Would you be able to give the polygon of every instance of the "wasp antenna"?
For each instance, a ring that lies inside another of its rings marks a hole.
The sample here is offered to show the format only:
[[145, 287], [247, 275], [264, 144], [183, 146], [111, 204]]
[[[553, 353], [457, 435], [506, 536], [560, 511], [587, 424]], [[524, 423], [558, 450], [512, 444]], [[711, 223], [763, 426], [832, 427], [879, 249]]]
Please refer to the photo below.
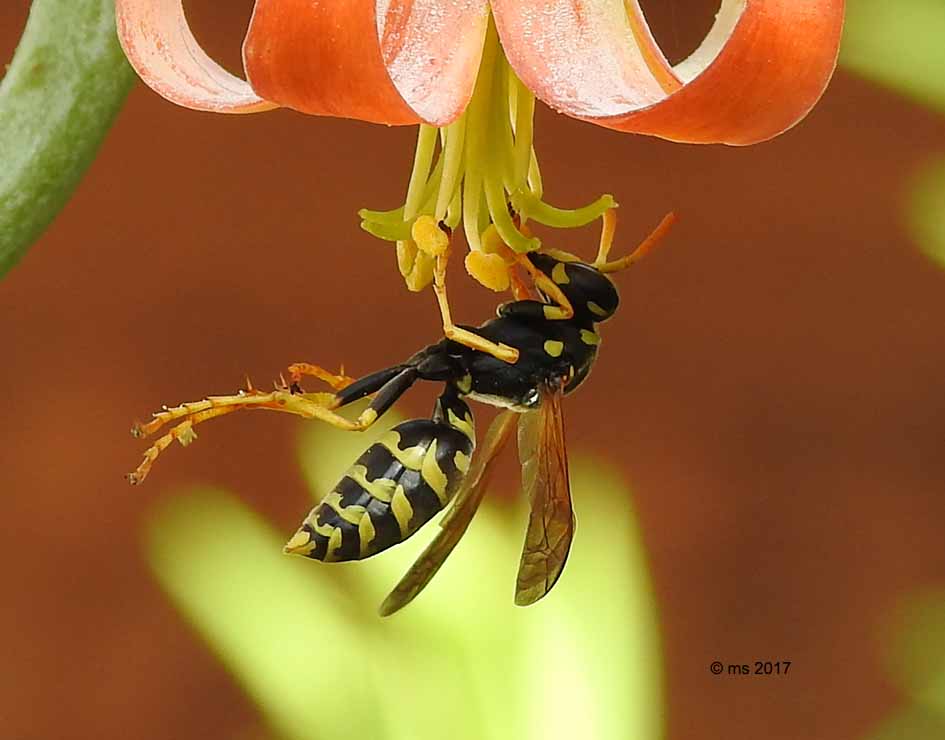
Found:
[[663, 242], [670, 230], [678, 220], [677, 214], [673, 211], [669, 211], [657, 226], [629, 256], [630, 261], [635, 261], [644, 257], [656, 247]]
[[595, 263], [595, 267], [603, 273], [617, 272], [627, 268], [647, 255], [662, 242], [678, 219], [676, 213], [671, 211], [664, 217], [656, 227], [629, 255], [610, 262]]

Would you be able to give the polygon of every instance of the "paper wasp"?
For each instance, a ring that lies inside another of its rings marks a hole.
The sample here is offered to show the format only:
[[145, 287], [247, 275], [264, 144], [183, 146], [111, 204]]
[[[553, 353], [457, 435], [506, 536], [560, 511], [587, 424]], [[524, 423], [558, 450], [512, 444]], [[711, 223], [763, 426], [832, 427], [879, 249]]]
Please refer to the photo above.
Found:
[[[615, 314], [620, 296], [607, 274], [630, 266], [662, 238], [674, 219], [671, 213], [639, 247], [622, 259], [607, 261], [615, 223], [613, 213], [606, 217], [598, 257], [591, 265], [559, 250], [507, 256], [531, 278], [540, 300], [533, 299], [521, 277], [513, 283], [516, 300], [499, 306], [496, 317], [475, 328], [457, 327], [451, 323], [445, 292], [445, 253], [439, 255], [435, 288], [444, 316], [444, 338], [396, 365], [354, 380], [306, 363], [290, 366], [291, 381], [267, 393], [250, 388], [232, 396], [218, 396], [157, 412], [151, 422], [133, 429], [136, 436], [148, 436], [169, 422], [181, 420], [146, 452], [144, 462], [128, 477], [133, 484], [143, 480], [157, 456], [176, 439], [185, 446], [195, 439], [194, 425], [244, 408], [269, 409], [322, 420], [344, 430], [359, 431], [373, 425], [418, 379], [445, 384], [431, 417], [399, 423], [358, 458], [338, 483], [309, 514], [284, 551], [327, 562], [357, 560], [372, 556], [406, 539], [443, 508], [451, 504], [434, 539], [380, 607], [381, 615], [390, 615], [410, 602], [430, 581], [465, 532], [482, 499], [495, 460], [517, 427], [524, 488], [532, 509], [516, 584], [515, 603], [527, 606], [544, 596], [556, 583], [568, 555], [574, 530], [561, 400], [585, 380], [595, 361], [601, 339], [595, 327]], [[474, 420], [464, 398], [502, 407], [475, 454]], [[298, 383], [307, 374], [331, 384], [334, 393], [305, 393]], [[370, 396], [369, 404], [354, 421], [338, 414], [337, 410]]]

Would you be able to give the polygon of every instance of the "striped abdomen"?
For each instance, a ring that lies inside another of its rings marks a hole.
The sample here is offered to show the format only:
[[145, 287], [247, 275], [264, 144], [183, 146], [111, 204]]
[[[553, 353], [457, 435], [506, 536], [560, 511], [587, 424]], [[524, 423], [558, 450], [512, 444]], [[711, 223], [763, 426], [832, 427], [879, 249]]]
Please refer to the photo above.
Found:
[[468, 467], [474, 446], [471, 418], [467, 412], [459, 427], [431, 420], [412, 420], [396, 426], [362, 454], [337, 485], [306, 518], [302, 526], [286, 546], [285, 551], [328, 562], [364, 559], [404, 540], [445, 506], [452, 497]]

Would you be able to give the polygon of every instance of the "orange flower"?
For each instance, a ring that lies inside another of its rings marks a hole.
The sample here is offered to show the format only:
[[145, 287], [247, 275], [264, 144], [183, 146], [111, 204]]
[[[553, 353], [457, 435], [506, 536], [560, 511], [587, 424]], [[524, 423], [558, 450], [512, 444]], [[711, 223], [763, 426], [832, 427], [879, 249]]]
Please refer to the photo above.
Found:
[[823, 92], [835, 66], [843, 15], [843, 0], [724, 0], [714, 26], [700, 47], [686, 60], [671, 68], [652, 39], [636, 0], [333, 0], [258, 0], [243, 48], [248, 83], [223, 70], [203, 53], [186, 24], [181, 0], [116, 0], [120, 38], [129, 58], [145, 82], [172, 101], [193, 109], [241, 114], [283, 105], [307, 113], [355, 118], [378, 123], [447, 125], [458, 117], [469, 103], [480, 61], [490, 4], [501, 42], [513, 70], [538, 97], [557, 111], [611, 128], [649, 134], [680, 141], [749, 144], [776, 136], [803, 118]]
[[[362, 211], [366, 231], [398, 242], [401, 271], [416, 270], [416, 249], [411, 240], [411, 226], [424, 212], [452, 227], [462, 221], [471, 247], [480, 250], [483, 231], [493, 223], [503, 240], [519, 252], [537, 248], [538, 240], [523, 238], [501, 212], [511, 202], [520, 216], [559, 226], [587, 222], [615, 204], [608, 196], [578, 212], [554, 209], [541, 201], [541, 185], [531, 141], [534, 96], [559, 112], [606, 127], [693, 143], [751, 144], [774, 137], [800, 121], [820, 98], [835, 68], [843, 17], [843, 0], [723, 0], [713, 27], [698, 49], [678, 65], [669, 65], [650, 33], [636, 0], [257, 0], [243, 50], [247, 81], [228, 73], [202, 51], [187, 26], [181, 0], [116, 0], [119, 35], [129, 59], [145, 82], [173, 102], [193, 109], [244, 114], [281, 106], [312, 114], [347, 117], [393, 125], [424, 124], [405, 208], [390, 212]], [[411, 286], [427, 284], [432, 272], [427, 258]], [[441, 152], [436, 168], [431, 170], [438, 139]]]

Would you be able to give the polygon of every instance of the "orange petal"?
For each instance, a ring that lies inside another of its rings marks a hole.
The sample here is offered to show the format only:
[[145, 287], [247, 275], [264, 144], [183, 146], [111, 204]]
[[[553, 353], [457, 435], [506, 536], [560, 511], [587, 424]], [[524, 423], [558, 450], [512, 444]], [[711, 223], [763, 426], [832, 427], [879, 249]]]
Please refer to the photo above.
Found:
[[676, 141], [745, 145], [772, 138], [800, 121], [820, 98], [835, 68], [843, 19], [843, 0], [723, 0], [715, 25], [698, 50], [672, 72], [684, 84], [674, 93], [671, 77], [660, 66], [655, 43], [630, 21], [640, 17], [637, 0], [492, 0], [498, 31], [508, 58], [519, 77], [545, 102], [563, 113], [614, 129], [649, 134]]
[[247, 113], [270, 109], [276, 106], [257, 95], [245, 81], [231, 74], [207, 56], [191, 33], [184, 14], [181, 0], [116, 0], [116, 19], [119, 39], [129, 60], [145, 83], [172, 102], [197, 110], [231, 113]]
[[442, 126], [460, 116], [471, 96], [479, 64], [488, 16], [487, 0], [339, 0], [316, 2], [309, 0], [258, 0], [244, 48], [245, 68], [254, 88], [265, 97], [306, 113], [347, 117], [390, 124], [429, 123]]
[[258, 0], [243, 48], [244, 64], [253, 88], [266, 98], [305, 113], [352, 118], [387, 124], [409, 124], [418, 122], [419, 118], [402, 99], [392, 84], [381, 58], [373, 0]]

